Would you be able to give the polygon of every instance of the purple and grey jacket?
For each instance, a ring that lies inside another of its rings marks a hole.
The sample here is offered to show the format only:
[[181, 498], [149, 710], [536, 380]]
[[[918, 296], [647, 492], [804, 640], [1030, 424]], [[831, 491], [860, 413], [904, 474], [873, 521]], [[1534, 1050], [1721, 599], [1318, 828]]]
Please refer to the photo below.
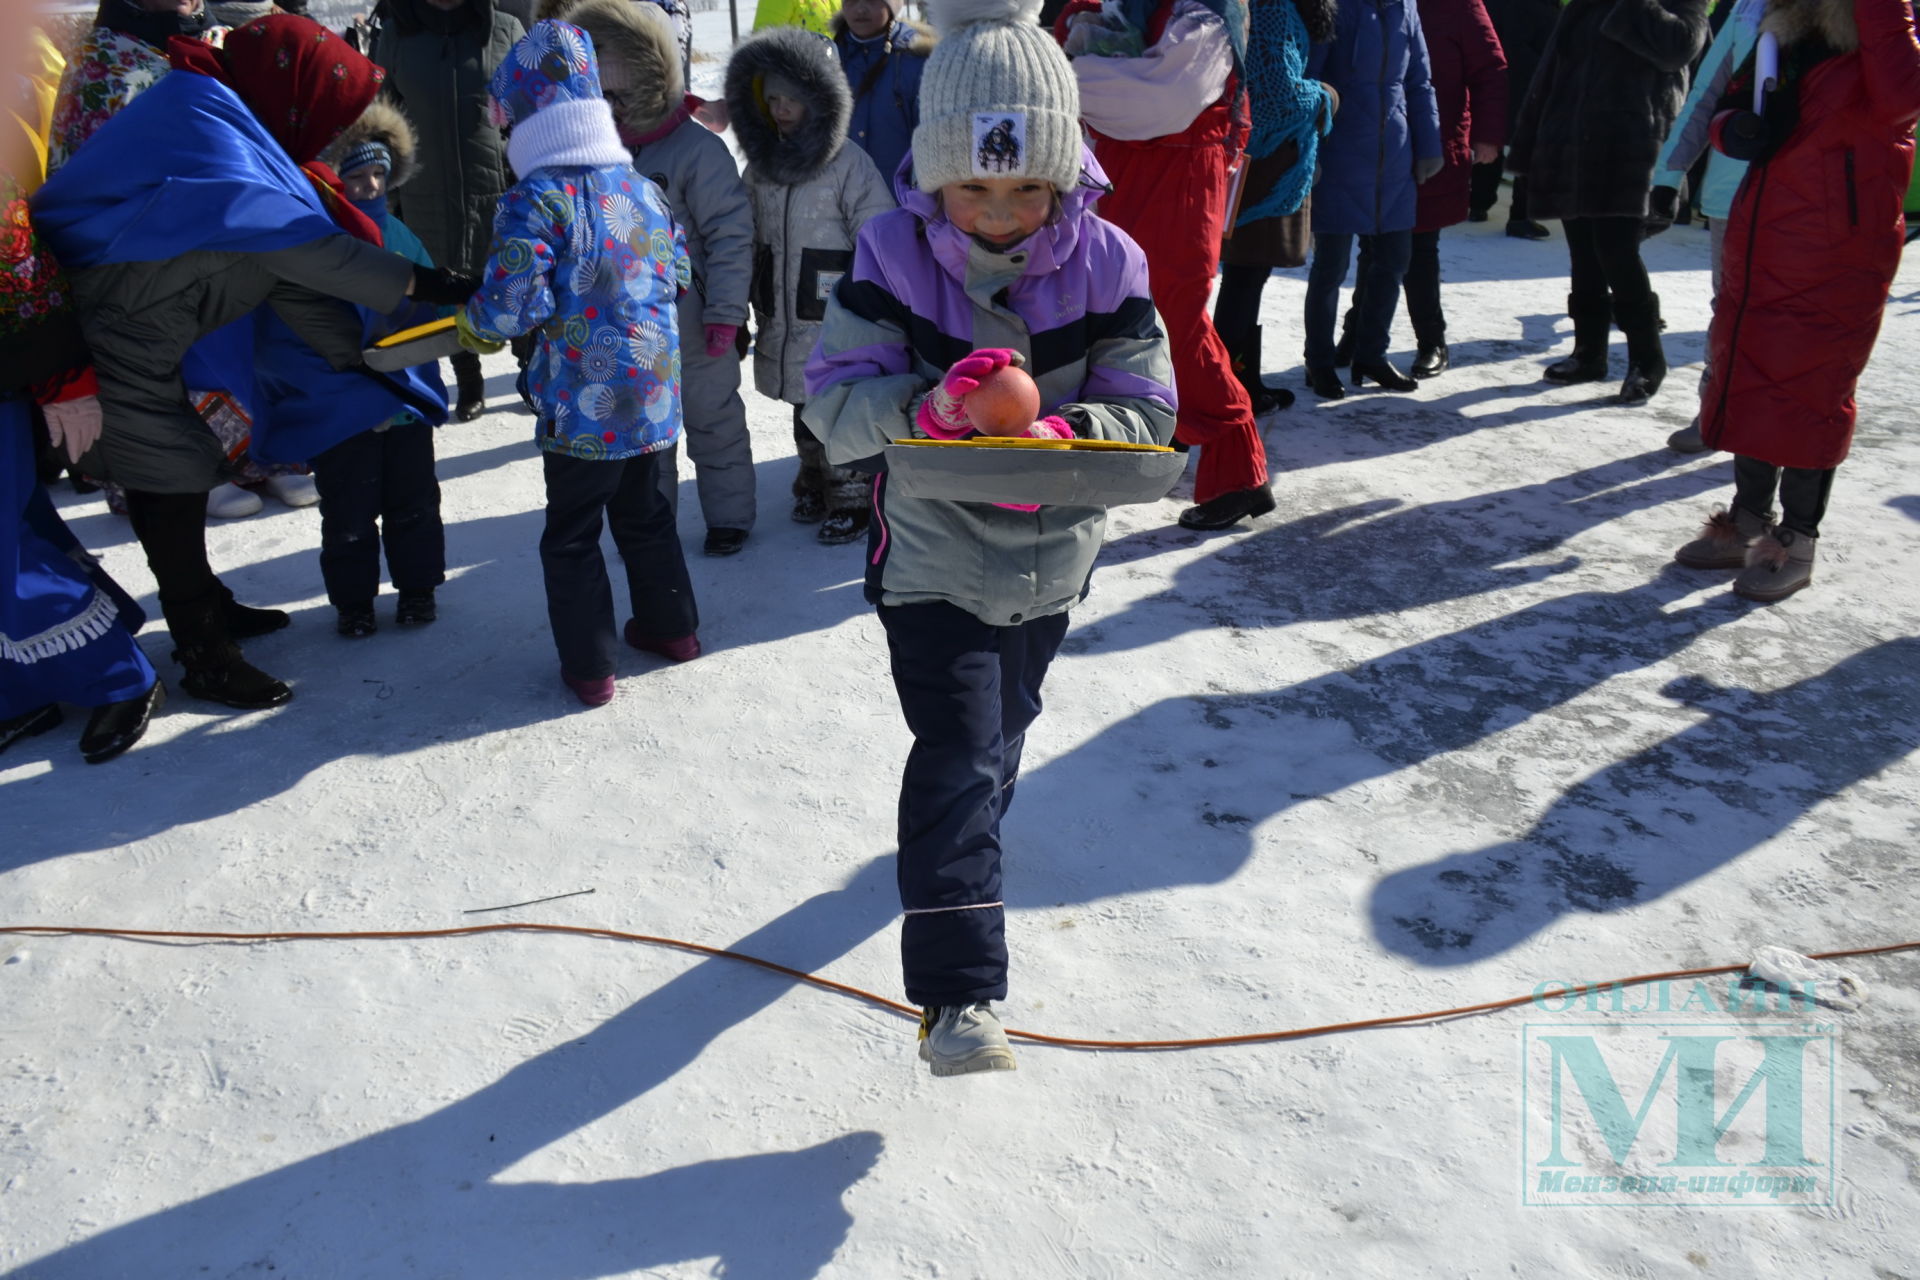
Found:
[[[884, 444], [914, 435], [917, 403], [959, 358], [978, 347], [1020, 350], [1041, 391], [1042, 413], [1063, 416], [1079, 437], [1166, 444], [1172, 435], [1177, 407], [1167, 337], [1150, 297], [1144, 254], [1130, 238], [1091, 210], [1108, 181], [1090, 152], [1083, 149], [1083, 183], [1061, 195], [1061, 216], [1005, 252], [990, 250], [953, 226], [911, 179], [911, 152], [894, 178], [901, 208], [870, 219], [859, 234], [852, 267], [833, 292], [806, 375], [805, 423], [825, 445], [830, 462], [876, 470]], [[866, 575], [868, 600], [893, 605], [945, 600], [998, 627], [1064, 611], [1083, 597], [1104, 530], [1104, 508], [1055, 506], [1027, 512], [980, 504], [887, 496], [885, 473], [876, 476]]]

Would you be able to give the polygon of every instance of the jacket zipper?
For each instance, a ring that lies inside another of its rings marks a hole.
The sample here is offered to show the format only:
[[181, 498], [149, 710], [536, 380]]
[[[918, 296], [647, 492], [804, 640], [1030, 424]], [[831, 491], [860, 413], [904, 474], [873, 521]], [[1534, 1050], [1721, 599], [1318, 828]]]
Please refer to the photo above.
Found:
[[[776, 259], [778, 270], [776, 285], [775, 306], [782, 318], [779, 366], [780, 390], [785, 392], [786, 350], [797, 315], [787, 313], [785, 291], [787, 281], [786, 258], [791, 246], [791, 206], [793, 187], [790, 183], [785, 188], [785, 200], [783, 210], [783, 234], [781, 247]], [[797, 313], [797, 298], [794, 312]]]
[[1853, 148], [1847, 148], [1844, 154], [1844, 163], [1846, 190], [1850, 228], [1858, 229], [1859, 224], [1859, 212], [1855, 168], [1855, 152]]
[[[1381, 50], [1379, 85], [1381, 126], [1374, 187], [1375, 209], [1373, 232], [1377, 234], [1381, 231], [1384, 172], [1387, 141], [1386, 126], [1389, 94], [1385, 79], [1389, 64], [1389, 41], [1383, 8], [1376, 6], [1374, 14], [1380, 30]], [[1408, 115], [1410, 138], [1412, 129], [1410, 109]]]

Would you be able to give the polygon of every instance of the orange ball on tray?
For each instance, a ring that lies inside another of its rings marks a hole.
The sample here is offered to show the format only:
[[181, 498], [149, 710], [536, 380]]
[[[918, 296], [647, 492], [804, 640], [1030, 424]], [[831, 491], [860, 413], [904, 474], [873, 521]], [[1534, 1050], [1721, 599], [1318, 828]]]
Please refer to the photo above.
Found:
[[986, 377], [975, 390], [964, 396], [963, 405], [967, 417], [976, 430], [984, 434], [1004, 437], [1023, 436], [1039, 417], [1041, 405], [1040, 394], [1034, 381], [1023, 369], [1010, 365]]

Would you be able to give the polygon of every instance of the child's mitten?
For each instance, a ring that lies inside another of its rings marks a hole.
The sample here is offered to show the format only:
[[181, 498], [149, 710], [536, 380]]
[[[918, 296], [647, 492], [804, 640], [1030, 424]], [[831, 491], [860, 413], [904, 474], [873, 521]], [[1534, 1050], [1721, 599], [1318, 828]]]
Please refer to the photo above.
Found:
[[737, 339], [738, 326], [727, 324], [705, 324], [704, 329], [705, 353], [710, 358], [718, 358], [726, 354], [729, 348], [733, 347]]
[[466, 312], [462, 310], [456, 314], [456, 329], [460, 345], [467, 350], [483, 355], [491, 355], [505, 348], [505, 342], [488, 340], [480, 336], [473, 328]]
[[923, 398], [916, 414], [916, 426], [923, 434], [936, 439], [956, 439], [971, 434], [974, 430], [964, 411], [963, 398], [977, 388], [985, 377], [1011, 365], [1024, 365], [1024, 359], [1019, 352], [1009, 349], [977, 349], [955, 362], [940, 383]]

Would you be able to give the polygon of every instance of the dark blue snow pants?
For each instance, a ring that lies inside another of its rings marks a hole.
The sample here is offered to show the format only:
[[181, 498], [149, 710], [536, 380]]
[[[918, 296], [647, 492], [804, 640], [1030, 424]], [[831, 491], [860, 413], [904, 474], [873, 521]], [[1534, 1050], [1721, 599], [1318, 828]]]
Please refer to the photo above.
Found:
[[902, 710], [914, 740], [905, 768], [898, 812], [898, 882], [904, 913], [901, 944], [906, 997], [924, 1008], [1005, 998], [1008, 963], [1001, 892], [1000, 822], [1012, 800], [1026, 731], [1041, 711], [1040, 687], [1068, 626], [1065, 612], [1006, 627], [991, 626], [951, 603], [933, 602], [877, 609], [888, 636], [892, 673]]

